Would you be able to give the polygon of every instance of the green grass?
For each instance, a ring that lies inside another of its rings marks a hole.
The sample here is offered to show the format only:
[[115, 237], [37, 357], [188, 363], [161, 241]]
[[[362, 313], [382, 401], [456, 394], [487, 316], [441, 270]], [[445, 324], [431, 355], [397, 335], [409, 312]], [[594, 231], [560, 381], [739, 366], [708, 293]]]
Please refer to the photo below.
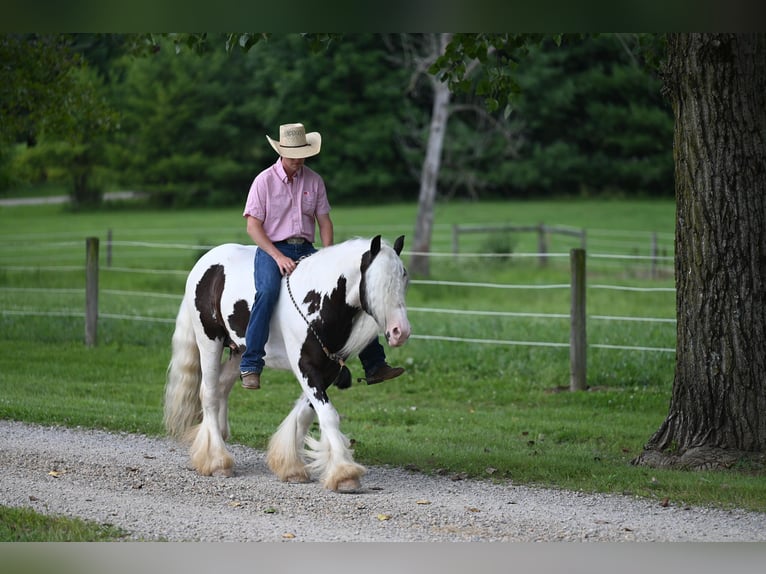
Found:
[[[342, 417], [342, 428], [354, 442], [357, 459], [364, 464], [387, 464], [435, 473], [588, 491], [627, 493], [680, 504], [706, 504], [766, 511], [762, 471], [740, 468], [729, 472], [688, 473], [646, 469], [629, 465], [667, 414], [674, 368], [674, 354], [590, 348], [588, 355], [588, 381], [593, 390], [579, 393], [559, 392], [569, 381], [568, 349], [452, 342], [412, 338], [404, 348], [388, 350], [389, 362], [408, 367], [402, 378], [369, 388], [360, 383], [331, 395]], [[229, 241], [248, 242], [239, 208], [205, 211], [161, 212], [120, 210], [75, 214], [51, 207], [0, 209], [0, 418], [161, 435], [163, 385], [173, 327], [171, 323], [107, 318], [109, 314], [173, 318], [183, 290], [184, 276], [204, 246]], [[545, 223], [585, 227], [594, 245], [588, 252], [642, 254], [648, 252], [650, 231], [672, 238], [674, 207], [669, 201], [582, 201], [438, 205], [433, 250], [450, 252], [452, 223]], [[407, 296], [414, 333], [483, 339], [568, 342], [568, 320], [446, 315], [413, 310], [420, 307], [568, 314], [569, 289], [507, 290], [412, 284]], [[230, 399], [233, 441], [262, 449], [299, 392], [291, 373], [268, 371], [258, 394], [235, 388]], [[568, 284], [568, 259], [552, 259], [544, 269], [532, 258], [492, 259], [440, 257], [432, 260], [432, 278], [510, 284]], [[390, 240], [402, 232], [411, 237], [416, 206], [335, 208], [336, 238], [381, 233]], [[111, 228], [115, 242], [111, 269], [106, 267], [103, 242], [101, 255], [99, 345], [91, 349], [83, 346], [84, 237], [94, 235], [104, 239]], [[641, 293], [588, 289], [588, 315], [675, 317], [673, 292]], [[675, 348], [675, 325], [594, 320], [588, 324], [588, 343]], [[589, 283], [672, 288], [672, 267], [655, 280], [635, 261], [588, 259]], [[514, 240], [514, 252], [536, 251], [536, 236], [521, 233]], [[481, 251], [488, 238], [468, 235], [460, 252]], [[578, 242], [557, 237], [550, 250], [565, 253]], [[34, 309], [64, 310], [73, 316], [27, 316]], [[131, 272], [127, 269], [180, 270], [178, 274]], [[350, 363], [354, 376], [362, 374], [357, 360]]]
[[0, 541], [5, 542], [98, 542], [119, 541], [125, 537], [126, 533], [110, 525], [102, 525], [87, 521], [62, 517], [48, 517], [24, 508], [8, 508], [0, 507]]

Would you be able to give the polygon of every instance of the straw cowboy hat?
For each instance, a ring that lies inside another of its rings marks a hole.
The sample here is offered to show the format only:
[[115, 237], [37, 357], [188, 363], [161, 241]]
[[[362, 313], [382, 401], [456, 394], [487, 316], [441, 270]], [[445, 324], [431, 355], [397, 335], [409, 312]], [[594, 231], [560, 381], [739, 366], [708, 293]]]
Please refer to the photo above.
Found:
[[319, 153], [321, 145], [321, 135], [317, 132], [313, 132], [306, 134], [303, 124], [300, 123], [284, 124], [280, 126], [280, 138], [278, 142], [267, 135], [267, 139], [272, 147], [280, 156], [293, 159], [310, 157]]

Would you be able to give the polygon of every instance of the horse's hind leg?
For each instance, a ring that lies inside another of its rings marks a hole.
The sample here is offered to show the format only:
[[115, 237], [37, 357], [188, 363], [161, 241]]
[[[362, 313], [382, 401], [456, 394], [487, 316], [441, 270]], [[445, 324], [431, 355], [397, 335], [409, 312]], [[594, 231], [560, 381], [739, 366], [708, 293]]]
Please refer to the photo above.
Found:
[[231, 387], [221, 383], [221, 356], [222, 346], [219, 341], [207, 341], [200, 345], [200, 360], [202, 375], [200, 390], [200, 397], [202, 408], [202, 423], [197, 427], [190, 449], [191, 464], [200, 475], [232, 476], [233, 459], [224, 442], [224, 436], [228, 434], [227, 405], [228, 393]]
[[218, 384], [219, 392], [222, 393], [222, 399], [218, 403], [218, 412], [217, 416], [218, 426], [224, 440], [228, 440], [230, 436], [230, 430], [228, 418], [228, 397], [235, 382], [239, 379], [240, 371], [241, 353], [232, 353], [231, 357], [222, 363], [218, 380]]
[[310, 482], [310, 475], [302, 456], [304, 443], [308, 430], [314, 419], [315, 413], [305, 395], [301, 395], [288, 415], [281, 424], [270, 440], [267, 455], [267, 463], [270, 469], [282, 480], [288, 482]]

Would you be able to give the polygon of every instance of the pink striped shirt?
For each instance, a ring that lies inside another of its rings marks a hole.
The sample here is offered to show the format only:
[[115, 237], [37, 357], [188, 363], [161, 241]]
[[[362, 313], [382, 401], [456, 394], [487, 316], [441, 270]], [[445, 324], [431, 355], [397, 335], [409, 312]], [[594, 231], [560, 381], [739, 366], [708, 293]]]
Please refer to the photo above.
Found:
[[273, 243], [292, 237], [302, 237], [313, 243], [315, 239], [315, 228], [316, 216], [330, 213], [330, 206], [323, 180], [318, 173], [303, 165], [294, 176], [292, 182], [288, 184], [288, 179], [280, 158], [274, 164], [257, 175], [249, 190], [243, 216], [251, 216], [263, 222], [264, 231]]

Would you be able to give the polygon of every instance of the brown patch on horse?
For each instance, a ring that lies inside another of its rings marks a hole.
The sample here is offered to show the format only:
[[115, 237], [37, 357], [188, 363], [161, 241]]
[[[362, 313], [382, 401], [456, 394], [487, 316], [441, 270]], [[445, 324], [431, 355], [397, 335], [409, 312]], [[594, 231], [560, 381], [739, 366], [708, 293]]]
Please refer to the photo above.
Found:
[[[212, 340], [220, 340], [234, 352], [243, 352], [232, 340], [221, 310], [221, 299], [225, 284], [225, 276], [224, 267], [219, 264], [209, 266], [196, 286], [195, 295], [195, 306], [199, 313], [201, 325], [206, 336]], [[238, 300], [234, 306], [233, 313], [227, 317], [229, 326], [238, 336], [244, 338], [250, 314], [249, 306], [245, 300]]]
[[321, 299], [322, 301], [321, 294], [313, 290], [308, 292], [304, 298], [303, 303], [308, 305], [308, 314], [310, 315], [316, 313], [320, 309]]
[[221, 315], [220, 302], [225, 283], [225, 275], [223, 265], [215, 264], [207, 269], [198, 283], [195, 292], [195, 306], [199, 313], [200, 319], [205, 335], [211, 340], [227, 338], [227, 332]]
[[[212, 340], [221, 340], [224, 346], [229, 347], [232, 352], [242, 352], [232, 340], [223, 319], [220, 305], [225, 283], [224, 267], [219, 264], [209, 266], [196, 286], [195, 295], [195, 306], [199, 313], [200, 321], [206, 336]], [[245, 319], [245, 329], [248, 323]]]
[[233, 307], [233, 313], [228, 316], [228, 320], [229, 326], [233, 332], [241, 338], [245, 337], [246, 332], [250, 316], [250, 309], [246, 300], [237, 300]]

